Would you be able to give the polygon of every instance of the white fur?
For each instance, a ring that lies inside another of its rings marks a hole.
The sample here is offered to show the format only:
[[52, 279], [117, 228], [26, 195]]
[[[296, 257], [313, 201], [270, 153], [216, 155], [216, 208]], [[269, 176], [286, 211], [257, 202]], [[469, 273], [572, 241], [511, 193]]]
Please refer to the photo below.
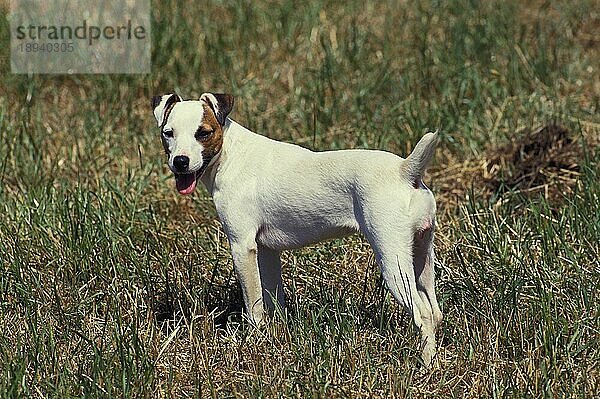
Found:
[[[159, 127], [162, 127], [161, 134], [168, 153], [168, 164], [171, 170], [176, 171], [173, 162], [175, 157], [180, 156], [187, 156], [189, 159], [189, 169], [191, 173], [199, 171], [204, 163], [203, 154], [204, 148], [194, 135], [204, 117], [204, 110], [202, 103], [206, 100], [194, 101], [182, 101], [180, 97], [175, 94], [162, 95], [160, 102], [154, 109], [154, 115]], [[180, 101], [176, 102], [173, 107], [166, 120], [165, 119], [166, 104], [169, 98], [175, 95]]]
[[170, 152], [169, 157], [169, 167], [173, 170], [173, 161], [176, 156], [184, 155], [189, 157], [190, 161], [189, 167], [190, 171], [194, 172], [200, 169], [203, 163], [203, 158], [202, 153], [204, 148], [200, 142], [194, 138], [194, 134], [199, 126], [204, 116], [204, 112], [201, 101], [184, 101], [176, 103], [168, 118], [164, 126], [163, 131], [173, 132], [173, 138], [165, 138]]
[[[259, 323], [263, 318], [264, 310], [273, 311], [273, 298], [283, 307], [284, 300], [281, 276], [280, 251], [300, 247], [326, 239], [345, 236], [357, 232], [363, 233], [373, 248], [384, 279], [395, 299], [409, 311], [425, 340], [423, 359], [429, 365], [436, 351], [435, 330], [442, 318], [434, 288], [434, 251], [432, 245], [436, 205], [432, 194], [421, 181], [421, 176], [435, 146], [436, 134], [428, 133], [419, 143], [408, 161], [388, 152], [365, 150], [352, 150], [316, 152], [294, 145], [280, 142], [256, 134], [227, 118], [224, 127], [223, 148], [203, 172], [201, 179], [212, 196], [219, 216], [230, 243], [237, 278], [241, 284], [247, 311], [254, 322]], [[177, 104], [165, 126], [180, 132], [193, 132], [203, 118], [197, 100]], [[192, 142], [193, 134], [176, 133], [172, 149], [191, 156], [202, 151]], [[202, 164], [197, 158], [193, 163]]]
[[[430, 191], [423, 187], [416, 190], [402, 174], [403, 159], [386, 151], [350, 150], [316, 153], [295, 145], [278, 142], [251, 132], [230, 119], [225, 126], [223, 149], [219, 160], [206, 170], [201, 179], [213, 197], [217, 211], [230, 242], [237, 275], [241, 283], [249, 314], [257, 322], [263, 318], [263, 303], [271, 310], [271, 295], [284, 305], [279, 254], [281, 250], [297, 248], [326, 239], [345, 236], [359, 231], [364, 234], [374, 250], [384, 278], [393, 296], [412, 313], [415, 324], [421, 328], [426, 342], [423, 358], [429, 364], [435, 352], [435, 329], [442, 317], [434, 290], [432, 231], [435, 221], [435, 201]], [[423, 270], [417, 282], [413, 266], [421, 262]], [[430, 234], [430, 241], [419, 238], [424, 230]], [[423, 259], [412, 259], [415, 251]]]
[[[163, 95], [160, 102], [154, 109], [154, 115], [156, 120], [159, 127], [163, 124], [163, 120], [166, 103], [168, 99], [171, 95]], [[175, 94], [171, 94], [177, 96], [181, 101], [181, 97]]]

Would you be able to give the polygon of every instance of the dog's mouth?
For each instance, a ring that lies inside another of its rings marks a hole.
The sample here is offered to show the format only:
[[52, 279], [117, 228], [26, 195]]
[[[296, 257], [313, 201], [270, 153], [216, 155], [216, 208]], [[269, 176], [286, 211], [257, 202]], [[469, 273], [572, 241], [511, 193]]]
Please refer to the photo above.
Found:
[[188, 195], [192, 193], [195, 189], [197, 184], [197, 180], [202, 177], [210, 162], [212, 158], [206, 158], [199, 169], [193, 172], [187, 173], [177, 173], [173, 172], [175, 176], [176, 188], [179, 193], [183, 195]]
[[197, 178], [198, 172], [193, 172], [191, 173], [187, 173], [183, 174], [175, 173], [176, 188], [179, 193], [183, 195], [189, 195], [195, 190], [197, 182]]

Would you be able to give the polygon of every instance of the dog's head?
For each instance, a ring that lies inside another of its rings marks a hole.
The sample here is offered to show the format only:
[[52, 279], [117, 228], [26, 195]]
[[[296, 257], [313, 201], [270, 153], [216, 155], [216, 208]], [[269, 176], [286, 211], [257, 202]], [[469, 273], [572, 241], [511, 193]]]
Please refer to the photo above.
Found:
[[223, 129], [233, 105], [234, 99], [231, 95], [216, 93], [203, 93], [198, 101], [183, 101], [181, 97], [176, 94], [170, 94], [152, 97], [153, 112], [161, 132], [161, 136], [164, 148], [168, 158], [168, 164], [175, 177], [177, 190], [184, 195], [192, 193], [195, 189], [197, 180], [201, 177], [211, 160], [220, 152], [223, 141]]

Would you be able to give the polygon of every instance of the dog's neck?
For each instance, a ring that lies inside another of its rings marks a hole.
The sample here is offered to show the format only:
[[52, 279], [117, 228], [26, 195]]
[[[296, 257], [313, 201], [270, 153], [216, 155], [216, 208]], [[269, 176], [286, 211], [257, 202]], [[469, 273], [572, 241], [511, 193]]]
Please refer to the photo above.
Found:
[[223, 126], [223, 143], [220, 151], [213, 157], [202, 176], [201, 180], [211, 195], [212, 196], [216, 188], [216, 184], [217, 174], [228, 167], [228, 157], [232, 155], [234, 145], [237, 140], [239, 134], [239, 130], [244, 128], [230, 118], [226, 118], [225, 124]]

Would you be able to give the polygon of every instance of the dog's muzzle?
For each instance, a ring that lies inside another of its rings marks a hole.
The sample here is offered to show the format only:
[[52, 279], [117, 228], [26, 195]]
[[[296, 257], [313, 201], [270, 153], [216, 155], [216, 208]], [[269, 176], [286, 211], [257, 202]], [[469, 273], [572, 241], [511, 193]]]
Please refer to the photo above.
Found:
[[177, 190], [180, 194], [185, 195], [191, 194], [195, 189], [198, 179], [201, 178], [207, 168], [215, 157], [208, 157], [204, 158], [202, 165], [197, 171], [189, 171], [189, 157], [185, 156], [176, 156], [173, 160], [173, 165], [172, 170], [175, 176]]
[[173, 160], [173, 165], [175, 173], [187, 173], [189, 168], [189, 164], [190, 160], [188, 156], [178, 155], [180, 156], [175, 156]]
[[188, 156], [180, 155], [175, 156], [172, 163], [173, 167], [172, 167], [176, 182], [176, 188], [179, 193], [185, 195], [191, 194], [194, 190], [196, 186], [197, 176], [197, 172], [189, 170], [189, 166], [190, 160]]

